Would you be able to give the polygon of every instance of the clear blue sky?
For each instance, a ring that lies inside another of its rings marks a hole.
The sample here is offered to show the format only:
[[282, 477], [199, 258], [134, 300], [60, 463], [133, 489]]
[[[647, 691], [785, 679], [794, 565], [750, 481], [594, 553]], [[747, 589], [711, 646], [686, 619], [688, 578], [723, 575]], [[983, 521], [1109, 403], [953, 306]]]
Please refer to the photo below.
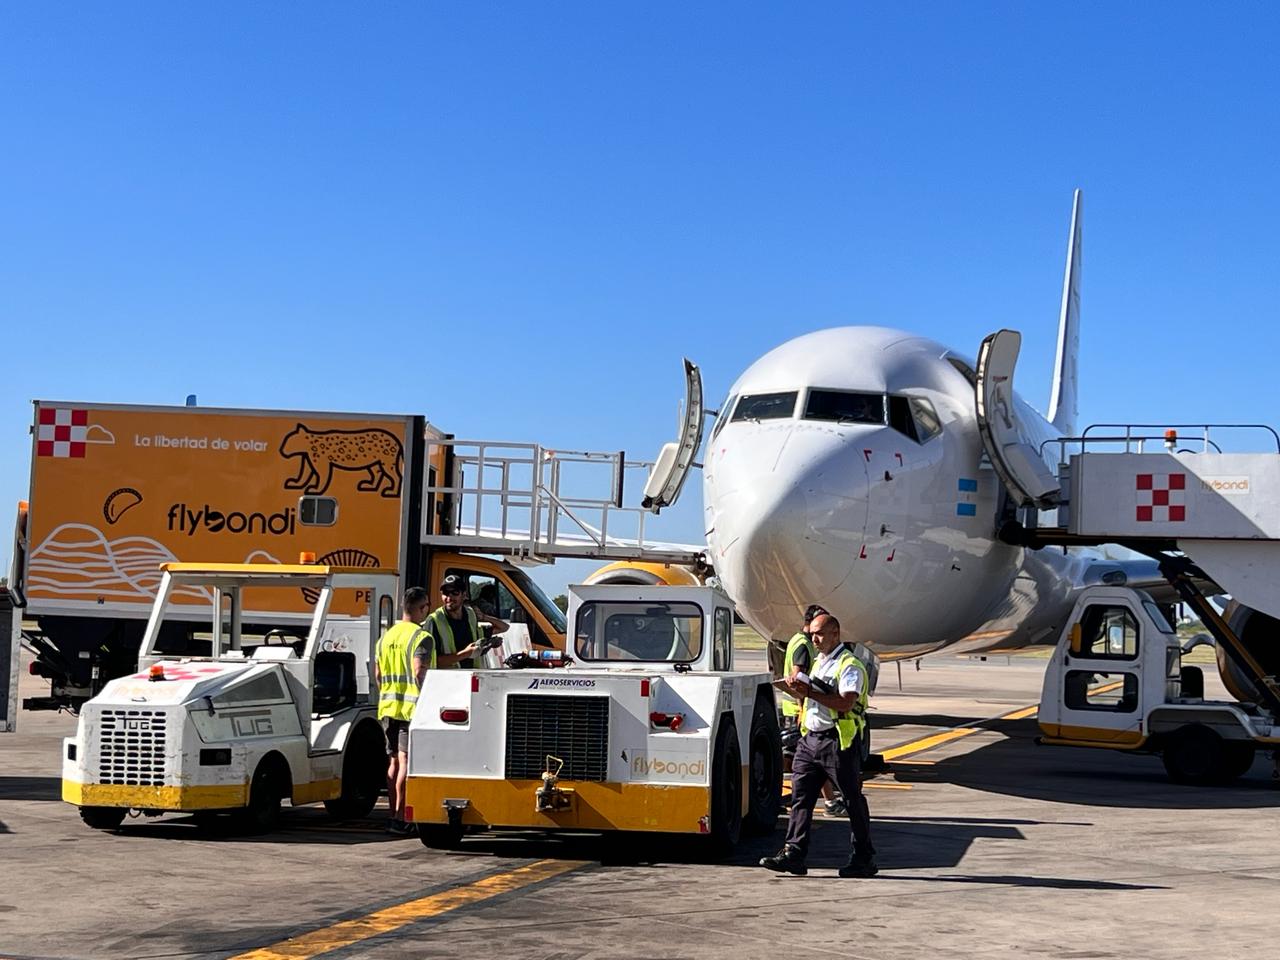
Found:
[[[546, 3], [114, 4], [6, 4], [0, 14], [0, 93], [5, 147], [0, 154], [0, 312], [5, 373], [0, 379], [0, 517], [27, 491], [30, 398], [177, 404], [194, 392], [204, 405], [421, 412], [452, 433], [651, 455], [673, 434], [682, 354], [703, 364], [710, 404], [756, 356], [790, 337], [824, 326], [876, 322], [925, 333], [970, 353], [999, 326], [1024, 330], [1021, 390], [1035, 405], [1046, 406], [1072, 188], [1086, 191], [1081, 420], [1279, 420], [1274, 389], [1280, 296], [1279, 6], [1264, 4], [824, 4]], [[700, 539], [700, 485], [693, 484], [668, 533]], [[541, 576], [553, 587], [576, 569]]]

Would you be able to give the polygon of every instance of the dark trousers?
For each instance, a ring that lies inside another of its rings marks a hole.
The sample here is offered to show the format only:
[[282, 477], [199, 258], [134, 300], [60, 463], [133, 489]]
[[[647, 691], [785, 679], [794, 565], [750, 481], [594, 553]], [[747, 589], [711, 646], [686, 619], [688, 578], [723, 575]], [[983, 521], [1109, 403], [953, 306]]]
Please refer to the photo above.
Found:
[[821, 733], [809, 733], [800, 738], [792, 764], [792, 803], [785, 843], [796, 848], [803, 859], [808, 853], [813, 811], [825, 781], [833, 781], [843, 796], [850, 820], [853, 858], [860, 861], [872, 859], [875, 852], [870, 835], [870, 817], [861, 782], [861, 740], [857, 737], [847, 750], [840, 750], [838, 734], [832, 730]]

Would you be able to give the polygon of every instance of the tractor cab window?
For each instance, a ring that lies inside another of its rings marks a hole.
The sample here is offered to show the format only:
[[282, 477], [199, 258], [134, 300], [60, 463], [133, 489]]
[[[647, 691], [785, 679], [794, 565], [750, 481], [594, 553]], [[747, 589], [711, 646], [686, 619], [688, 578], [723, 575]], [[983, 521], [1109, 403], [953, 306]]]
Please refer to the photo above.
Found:
[[700, 607], [690, 602], [590, 601], [579, 607], [574, 629], [576, 655], [582, 661], [631, 661], [686, 662], [695, 660], [701, 655], [703, 615]]
[[1138, 653], [1139, 638], [1137, 621], [1133, 613], [1126, 607], [1095, 604], [1086, 608], [1081, 618], [1081, 657], [1091, 659], [1134, 659]]
[[713, 660], [712, 669], [716, 671], [727, 671], [732, 669], [732, 614], [728, 608], [718, 607], [715, 612], [713, 646]]

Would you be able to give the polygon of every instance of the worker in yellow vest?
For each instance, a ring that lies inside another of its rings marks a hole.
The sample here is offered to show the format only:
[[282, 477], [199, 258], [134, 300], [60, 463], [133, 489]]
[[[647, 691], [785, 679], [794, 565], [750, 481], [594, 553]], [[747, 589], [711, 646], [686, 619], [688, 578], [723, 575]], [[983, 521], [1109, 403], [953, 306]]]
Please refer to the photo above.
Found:
[[[803, 628], [788, 641], [784, 659], [783, 678], [793, 678], [799, 674], [809, 675], [816, 653], [809, 633], [812, 621], [819, 615], [828, 613], [820, 604], [810, 604], [805, 610]], [[800, 735], [799, 725], [800, 703], [796, 698], [783, 692], [781, 705], [782, 719], [781, 730], [784, 774], [790, 774], [795, 751]], [[841, 799], [835, 793], [829, 781], [821, 788], [826, 812], [834, 816], [844, 815], [847, 811]]]
[[464, 602], [465, 579], [459, 574], [448, 574], [441, 583], [442, 605], [431, 612], [422, 624], [433, 642], [436, 658], [435, 666], [439, 668], [456, 667], [471, 659], [481, 651], [484, 640], [480, 625], [481, 621], [490, 624], [495, 634], [503, 633], [510, 627], [507, 622], [483, 612]]
[[388, 832], [403, 834], [411, 832], [403, 817], [407, 769], [408, 731], [420, 688], [419, 673], [424, 672], [423, 661], [434, 664], [435, 652], [425, 630], [419, 625], [429, 606], [429, 594], [423, 587], [412, 587], [405, 591], [402, 619], [388, 629], [377, 642], [375, 664], [375, 680], [378, 686], [378, 717], [385, 725], [389, 757], [387, 777], [389, 809]]
[[784, 845], [777, 855], [760, 859], [760, 865], [775, 871], [804, 876], [814, 808], [824, 783], [834, 781], [842, 793], [850, 821], [852, 848], [848, 862], [838, 870], [841, 877], [871, 877], [878, 873], [870, 833], [870, 818], [861, 783], [861, 739], [865, 730], [869, 679], [866, 667], [841, 640], [839, 620], [828, 614], [821, 614], [813, 618], [809, 631], [818, 654], [806, 682], [794, 676], [786, 680], [787, 691], [801, 701], [800, 733], [792, 768], [793, 801]]

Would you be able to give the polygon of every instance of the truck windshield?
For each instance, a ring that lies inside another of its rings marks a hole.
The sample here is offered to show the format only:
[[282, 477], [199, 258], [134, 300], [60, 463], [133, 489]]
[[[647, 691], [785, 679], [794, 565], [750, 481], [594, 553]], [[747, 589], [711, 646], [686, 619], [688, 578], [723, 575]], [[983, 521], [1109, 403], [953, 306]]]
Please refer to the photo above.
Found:
[[582, 604], [578, 609], [575, 626], [575, 653], [580, 660], [635, 661], [692, 661], [701, 655], [703, 614], [699, 605], [689, 602], [591, 601]]
[[561, 634], [567, 633], [567, 622], [565, 615], [555, 604], [534, 582], [524, 571], [514, 566], [506, 565], [505, 571], [513, 583], [537, 608], [547, 620], [555, 631]]

